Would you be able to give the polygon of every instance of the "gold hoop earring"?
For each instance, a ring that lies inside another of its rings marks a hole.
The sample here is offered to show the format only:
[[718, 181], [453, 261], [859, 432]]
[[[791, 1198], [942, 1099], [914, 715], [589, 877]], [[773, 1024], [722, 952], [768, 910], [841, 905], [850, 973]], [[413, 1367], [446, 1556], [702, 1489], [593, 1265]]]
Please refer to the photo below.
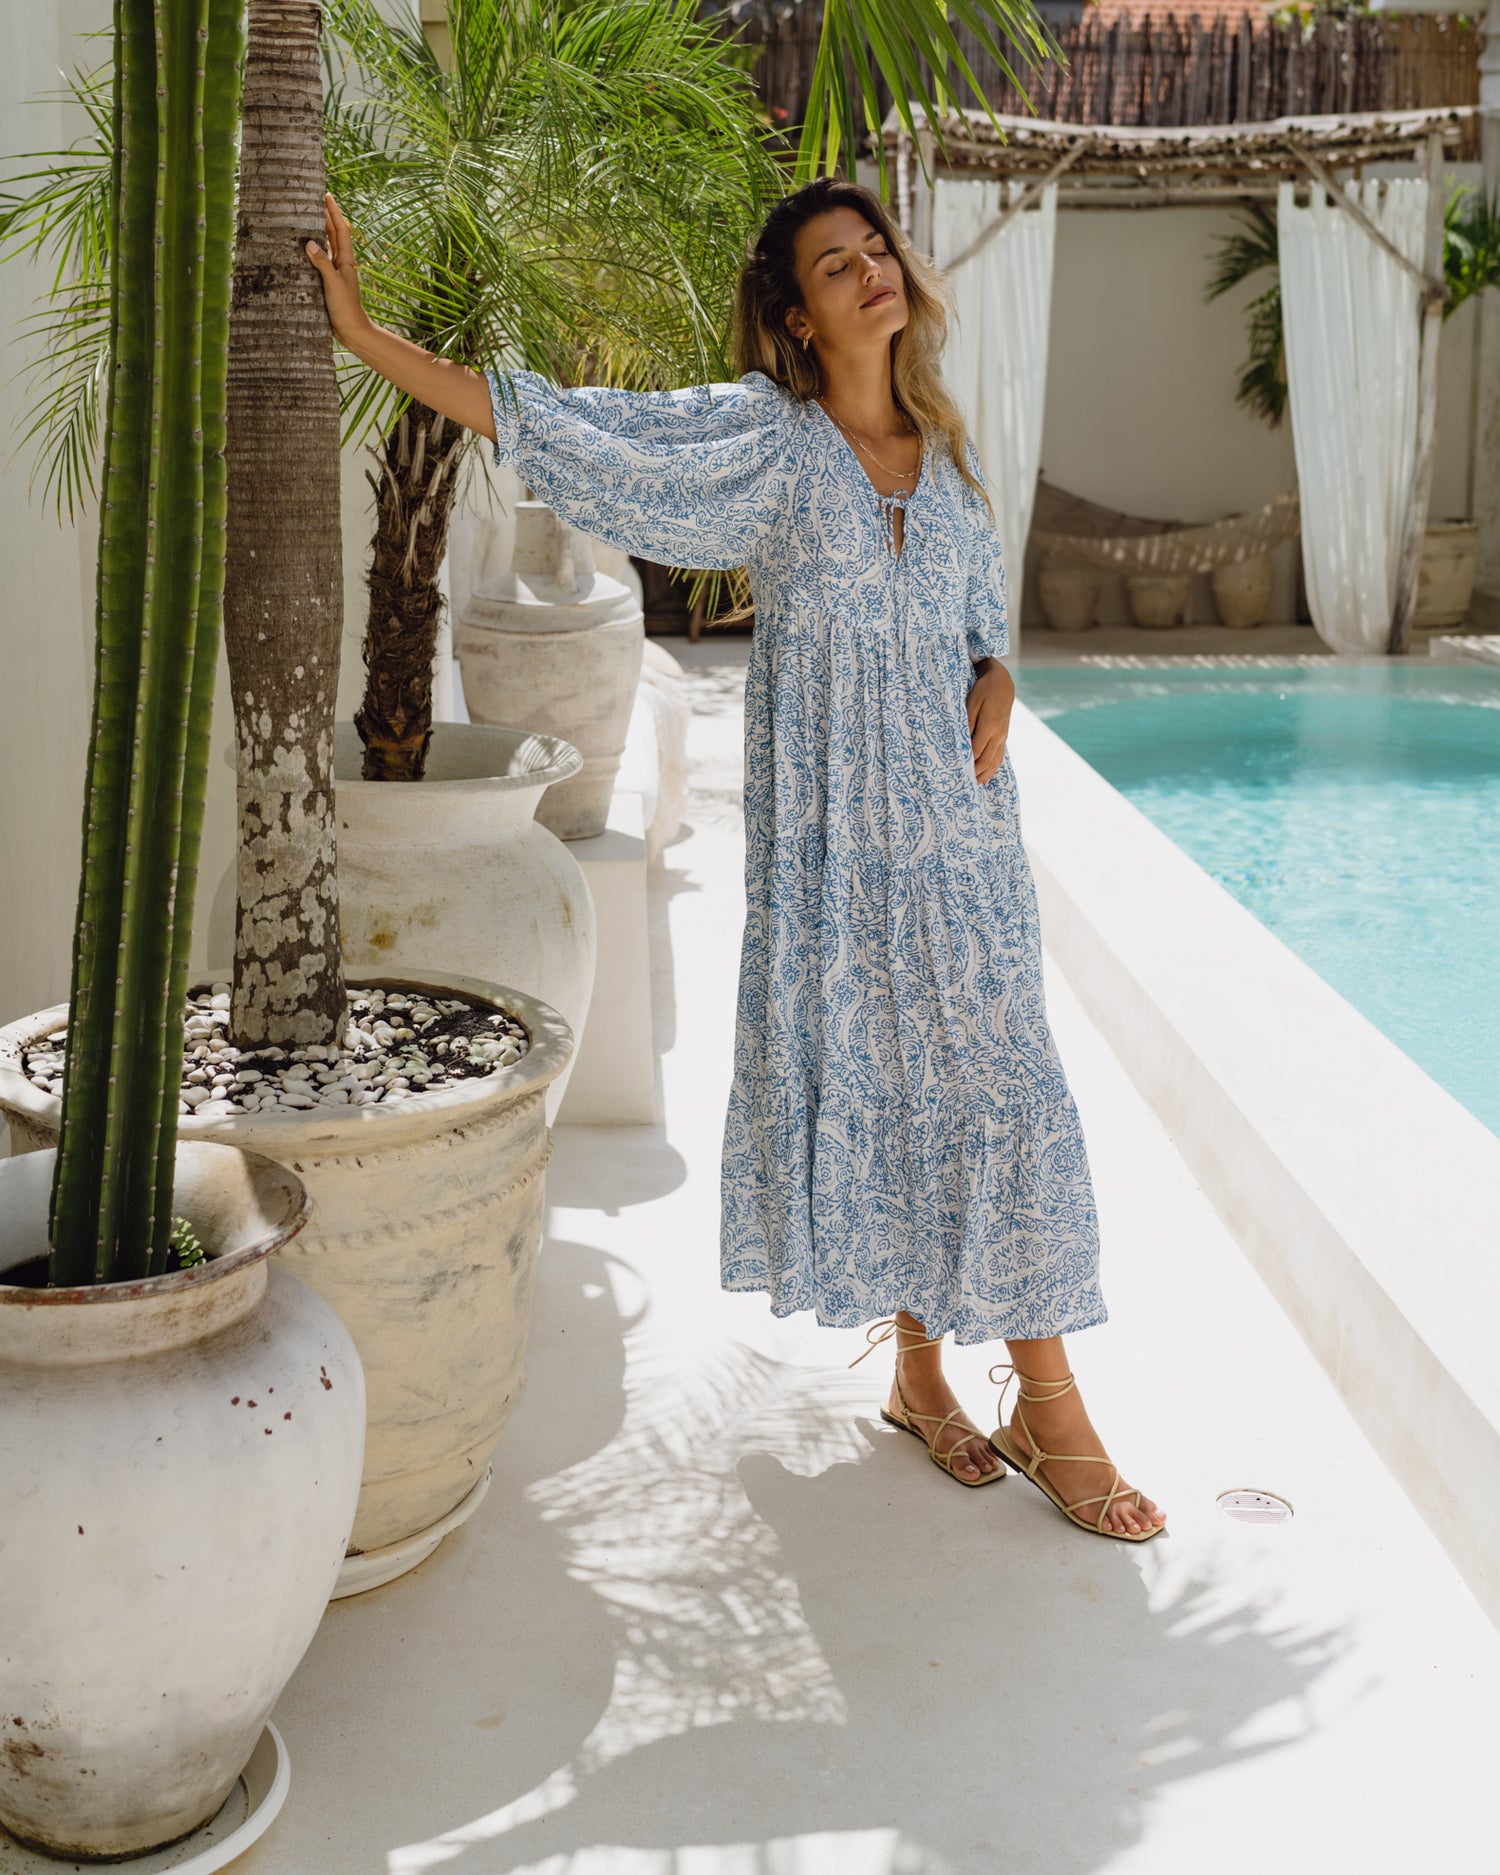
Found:
[[811, 334], [803, 336], [802, 342], [804, 353], [809, 349]]

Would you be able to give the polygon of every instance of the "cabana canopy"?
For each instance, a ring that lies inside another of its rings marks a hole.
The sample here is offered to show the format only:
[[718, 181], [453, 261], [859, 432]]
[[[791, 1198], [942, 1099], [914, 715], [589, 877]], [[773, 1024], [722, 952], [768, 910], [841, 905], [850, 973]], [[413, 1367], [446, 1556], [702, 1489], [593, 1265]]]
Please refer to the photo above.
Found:
[[[1318, 630], [1340, 651], [1407, 650], [1435, 451], [1439, 330], [1445, 301], [1443, 183], [1445, 147], [1456, 147], [1477, 106], [1455, 105], [1412, 110], [1289, 116], [1261, 122], [1175, 126], [1090, 125], [962, 110], [932, 120], [910, 106], [926, 182], [914, 187], [913, 140], [893, 108], [881, 128], [885, 147], [895, 158], [896, 207], [902, 227], [974, 301], [962, 372], [982, 460], [1006, 462], [993, 476], [1014, 520], [1029, 530], [1040, 449], [1040, 403], [1035, 382], [1044, 372], [1055, 210], [1275, 202], [1281, 245], [1283, 312], [1309, 596]], [[949, 184], [984, 185], [992, 207], [983, 226], [947, 212], [947, 239], [935, 241], [938, 178]], [[1374, 161], [1417, 162], [1423, 181], [1348, 181], [1347, 171]], [[1279, 498], [1256, 521], [1280, 526], [1287, 505]], [[1013, 259], [1009, 271], [993, 267], [1001, 237]], [[1305, 210], [1295, 196], [1299, 177], [1312, 185]], [[1008, 289], [1016, 300], [1002, 319], [997, 297]], [[1023, 238], [1022, 222], [1041, 226], [1041, 237]], [[1317, 228], [1319, 260], [1304, 239]]]
[[[1465, 121], [1476, 114], [1478, 106], [1444, 106], [1404, 111], [1292, 116], [1262, 122], [1162, 127], [1077, 124], [1029, 117], [999, 116], [1004, 140], [982, 110], [951, 111], [936, 119], [948, 152], [941, 173], [954, 179], [1007, 178], [1038, 180], [1054, 170], [1058, 176], [1058, 207], [1097, 208], [1238, 202], [1274, 198], [1278, 180], [1308, 172], [1298, 152], [1305, 149], [1329, 171], [1378, 160], [1416, 161], [1434, 133], [1450, 148], [1459, 145]], [[897, 159], [899, 196], [902, 170], [911, 188], [911, 141], [893, 110], [882, 127], [885, 146]], [[937, 139], [917, 111], [918, 139], [932, 175]]]

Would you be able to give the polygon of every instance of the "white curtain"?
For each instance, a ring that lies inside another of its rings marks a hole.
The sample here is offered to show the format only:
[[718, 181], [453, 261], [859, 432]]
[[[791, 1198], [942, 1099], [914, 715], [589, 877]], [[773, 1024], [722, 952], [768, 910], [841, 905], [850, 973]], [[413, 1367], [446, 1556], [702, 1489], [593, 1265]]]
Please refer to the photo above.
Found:
[[[1338, 653], [1350, 657], [1383, 653], [1392, 616], [1401, 538], [1412, 483], [1417, 417], [1420, 343], [1418, 282], [1317, 184], [1308, 207], [1296, 206], [1291, 181], [1279, 183], [1277, 221], [1289, 405], [1299, 486], [1302, 544], [1309, 606], [1318, 634]], [[1426, 180], [1403, 178], [1378, 181], [1350, 185], [1349, 194], [1402, 253], [1421, 265], [1427, 195]]]
[[[1056, 184], [1044, 189], [1038, 206], [1015, 214], [1003, 230], [949, 277], [959, 313], [944, 356], [944, 375], [970, 426], [999, 522], [1012, 618], [1012, 646], [1018, 643], [1022, 561], [1032, 516], [1041, 450], [1056, 223]], [[939, 266], [947, 267], [1023, 188], [1022, 182], [939, 181], [935, 189], [933, 251]]]

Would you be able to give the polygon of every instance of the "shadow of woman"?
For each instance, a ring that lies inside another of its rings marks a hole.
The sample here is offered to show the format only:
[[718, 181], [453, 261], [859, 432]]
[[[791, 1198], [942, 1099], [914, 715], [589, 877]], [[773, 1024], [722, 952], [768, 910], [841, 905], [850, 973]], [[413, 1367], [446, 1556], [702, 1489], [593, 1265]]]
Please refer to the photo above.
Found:
[[1041, 1868], [1067, 1875], [1100, 1869], [1143, 1835], [1152, 1794], [1169, 1783], [1279, 1747], [1235, 1742], [1251, 1718], [1299, 1698], [1345, 1645], [1339, 1632], [1297, 1632], [1217, 1575], [1177, 1579], [1136, 1550], [1071, 1529], [1018, 1481], [965, 1494], [937, 1476], [917, 1478], [905, 1442], [850, 1417], [847, 1381], [732, 1346], [690, 1375], [663, 1376], [635, 1402], [618, 1439], [573, 1482], [549, 1485], [550, 1511], [569, 1527], [570, 1576], [588, 1582], [614, 1619], [617, 1656], [610, 1706], [542, 1803], [493, 1814], [443, 1837], [443, 1853], [474, 1873], [606, 1867], [609, 1848], [630, 1852], [629, 1869], [677, 1875], [683, 1850], [720, 1845], [736, 1875], [817, 1867], [837, 1842], [841, 1870], [991, 1875], [999, 1868]]

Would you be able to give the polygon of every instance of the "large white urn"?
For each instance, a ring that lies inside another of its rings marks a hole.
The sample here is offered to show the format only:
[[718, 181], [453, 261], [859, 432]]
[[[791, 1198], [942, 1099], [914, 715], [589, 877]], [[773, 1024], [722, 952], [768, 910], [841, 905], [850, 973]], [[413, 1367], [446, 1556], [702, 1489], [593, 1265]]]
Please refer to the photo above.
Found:
[[288, 1251], [308, 1216], [304, 1185], [280, 1164], [218, 1144], [186, 1141], [179, 1147], [173, 1209], [189, 1219], [209, 1256], [200, 1266], [140, 1281], [55, 1289], [27, 1286], [25, 1265], [46, 1254], [52, 1151], [0, 1160], [0, 1649], [5, 1724], [0, 1759], [0, 1824], [21, 1842], [70, 1859], [138, 1856], [190, 1833], [220, 1809], [254, 1750], [268, 1715], [312, 1639], [342, 1565], [359, 1491], [366, 1399], [358, 1354], [333, 1308], [271, 1255]]
[[542, 502], [517, 504], [513, 566], [478, 583], [458, 621], [455, 642], [470, 721], [559, 736], [580, 750], [583, 765], [573, 777], [552, 785], [536, 813], [539, 821], [564, 839], [588, 838], [604, 831], [641, 672], [644, 620], [638, 598], [624, 583], [596, 572], [590, 538], [571, 527]]
[[[334, 1107], [180, 1120], [181, 1137], [249, 1147], [290, 1167], [304, 1182], [316, 1208], [312, 1224], [277, 1253], [284, 1264], [327, 1299], [352, 1335], [367, 1375], [368, 1419], [362, 1488], [336, 1596], [376, 1587], [416, 1566], [477, 1507], [486, 1487], [488, 1461], [523, 1390], [527, 1341], [544, 1212], [544, 1171], [552, 1150], [544, 1094], [572, 1054], [573, 1035], [558, 1011], [515, 989], [426, 970], [419, 972], [348, 972], [350, 983], [473, 997], [512, 1014], [530, 1036], [529, 1050], [512, 1066], [411, 1098], [398, 1106]], [[21, 1058], [29, 1043], [66, 1025], [66, 1005], [0, 1028], [0, 1097], [18, 1151], [55, 1143], [60, 1103], [21, 1074]]]
[[[566, 844], [538, 822], [537, 808], [550, 788], [580, 771], [579, 752], [557, 737], [479, 725], [435, 724], [424, 779], [417, 783], [361, 780], [363, 746], [352, 722], [335, 726], [335, 767], [342, 952], [350, 968], [391, 973], [441, 971], [515, 988], [558, 1011], [575, 1037], [582, 1033], [594, 985], [598, 938], [594, 903], [582, 868]], [[235, 880], [232, 866], [216, 892], [209, 923], [209, 955], [226, 959], [234, 953]], [[575, 1063], [572, 1054], [545, 1093], [547, 1124], [554, 1123]]]

